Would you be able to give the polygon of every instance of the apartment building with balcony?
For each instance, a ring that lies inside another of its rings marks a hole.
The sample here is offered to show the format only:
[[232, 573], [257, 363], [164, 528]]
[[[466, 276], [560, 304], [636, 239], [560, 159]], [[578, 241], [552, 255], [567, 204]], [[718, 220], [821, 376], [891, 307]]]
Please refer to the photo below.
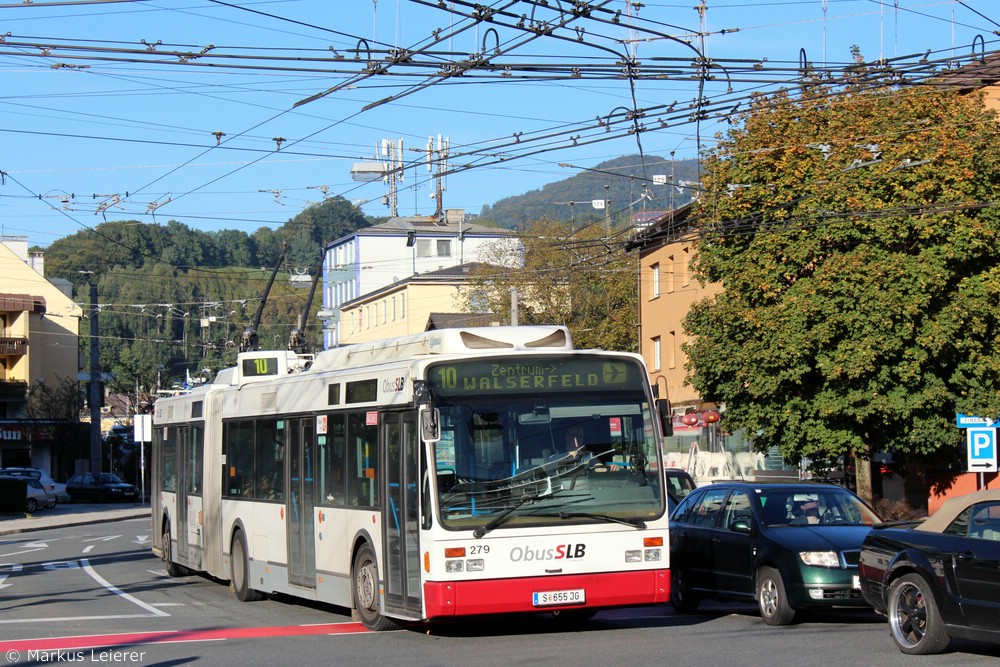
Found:
[[0, 236], [0, 466], [36, 466], [51, 472], [54, 461], [60, 456], [61, 437], [76, 417], [63, 419], [41, 414], [39, 410], [29, 409], [29, 393], [41, 386], [76, 382], [79, 366], [78, 333], [83, 310], [71, 299], [69, 283], [55, 284], [44, 277], [43, 256], [39, 253], [29, 253], [26, 236]]

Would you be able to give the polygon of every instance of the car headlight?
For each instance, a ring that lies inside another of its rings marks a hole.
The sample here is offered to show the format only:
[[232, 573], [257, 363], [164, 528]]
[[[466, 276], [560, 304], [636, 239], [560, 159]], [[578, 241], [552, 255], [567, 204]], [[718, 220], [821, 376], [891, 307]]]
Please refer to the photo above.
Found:
[[812, 552], [800, 552], [799, 557], [806, 565], [833, 568], [839, 567], [840, 563], [836, 553], [832, 551], [814, 551]]

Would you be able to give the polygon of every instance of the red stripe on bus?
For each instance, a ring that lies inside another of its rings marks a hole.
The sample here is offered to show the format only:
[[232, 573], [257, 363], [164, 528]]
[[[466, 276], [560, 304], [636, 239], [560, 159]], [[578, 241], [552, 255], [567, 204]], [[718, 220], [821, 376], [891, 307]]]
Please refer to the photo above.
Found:
[[369, 631], [360, 623], [353, 622], [300, 626], [249, 627], [200, 630], [158, 631], [32, 639], [0, 641], [0, 654], [10, 650], [21, 651], [43, 651], [130, 646], [164, 643], [175, 643], [235, 639], [319, 635], [350, 634]]
[[[669, 601], [670, 585], [669, 569], [627, 572], [471, 581], [429, 582], [424, 585], [426, 615], [428, 619], [471, 615], [549, 611], [578, 608], [602, 608], [661, 604]], [[533, 592], [585, 589], [586, 604], [578, 606], [553, 606], [535, 607], [532, 603]]]

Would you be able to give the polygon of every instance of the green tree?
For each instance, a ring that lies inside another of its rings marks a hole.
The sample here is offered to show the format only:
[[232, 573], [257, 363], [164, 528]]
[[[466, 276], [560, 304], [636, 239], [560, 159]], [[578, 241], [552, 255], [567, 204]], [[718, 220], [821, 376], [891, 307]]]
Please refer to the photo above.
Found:
[[483, 264], [475, 272], [467, 306], [471, 312], [493, 312], [509, 318], [512, 288], [517, 290], [518, 323], [522, 325], [543, 324], [564, 324], [569, 327], [577, 347], [629, 351], [637, 351], [637, 290], [635, 258], [625, 254], [620, 244], [608, 243], [604, 225], [589, 225], [575, 229], [567, 222], [542, 221], [529, 226], [519, 234], [521, 247], [516, 249], [510, 241], [498, 241], [491, 246]]
[[789, 459], [829, 459], [852, 452], [858, 458], [859, 493], [871, 497], [864, 475], [870, 455], [877, 450], [938, 463], [955, 459], [962, 451], [963, 434], [955, 426], [955, 412], [992, 416], [1000, 415], [1000, 324], [996, 316], [1000, 285], [1000, 218], [995, 202], [1000, 201], [1000, 131], [993, 113], [985, 109], [981, 97], [922, 87], [895, 90], [859, 67], [855, 84], [838, 90], [823, 84], [755, 99], [752, 107], [705, 158], [704, 195], [697, 208], [702, 230], [693, 267], [699, 280], [723, 284], [723, 293], [695, 304], [686, 318], [690, 381], [706, 400], [727, 404], [726, 427], [747, 429], [760, 451], [776, 445]]

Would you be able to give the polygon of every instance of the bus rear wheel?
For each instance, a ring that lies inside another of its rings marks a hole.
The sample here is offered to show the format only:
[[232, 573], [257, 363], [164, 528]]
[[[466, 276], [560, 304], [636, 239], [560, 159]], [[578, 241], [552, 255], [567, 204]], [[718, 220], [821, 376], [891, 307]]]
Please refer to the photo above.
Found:
[[176, 563], [172, 558], [172, 548], [170, 524], [166, 522], [163, 524], [162, 543], [162, 556], [167, 574], [171, 577], [179, 577], [187, 575], [189, 572], [187, 568]]
[[374, 631], [392, 630], [401, 627], [397, 622], [382, 615], [380, 607], [379, 582], [377, 564], [373, 550], [369, 544], [365, 543], [358, 551], [355, 557], [352, 572], [354, 605], [363, 624], [367, 628]]
[[230, 559], [232, 584], [237, 598], [243, 602], [257, 601], [263, 598], [263, 594], [251, 587], [250, 582], [248, 551], [244, 534], [241, 530], [235, 533], [231, 546]]

